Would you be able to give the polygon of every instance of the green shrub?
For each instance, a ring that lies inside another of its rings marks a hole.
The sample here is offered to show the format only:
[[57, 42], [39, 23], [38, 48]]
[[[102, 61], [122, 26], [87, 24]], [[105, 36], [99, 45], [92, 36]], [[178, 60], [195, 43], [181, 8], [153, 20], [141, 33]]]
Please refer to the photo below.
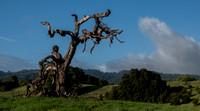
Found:
[[7, 91], [20, 86], [19, 85], [18, 79], [16, 75], [14, 75], [8, 78], [4, 81], [1, 79], [0, 80], [0, 91]]
[[195, 98], [195, 99], [192, 100], [192, 103], [195, 105], [193, 106], [198, 106], [199, 104], [198, 100], [199, 102], [199, 100]]
[[0, 91], [4, 92], [5, 90], [6, 92], [6, 88], [3, 84], [3, 86], [0, 86]]
[[180, 105], [181, 103], [178, 95], [175, 96], [174, 95], [172, 99], [171, 97], [170, 104], [171, 105]]
[[27, 78], [25, 80], [21, 80], [19, 83], [20, 86], [24, 86], [29, 84], [33, 81]]
[[182, 97], [182, 102], [180, 103], [184, 104], [189, 103], [191, 101], [190, 97], [192, 97], [188, 94], [183, 94]]
[[167, 97], [167, 102], [171, 103], [171, 105], [177, 105], [189, 103], [191, 102], [191, 98], [190, 100], [191, 96], [191, 93], [193, 92], [186, 90], [188, 89], [181, 86], [178, 87], [171, 87], [170, 90], [170, 94], [168, 98]]
[[139, 69], [131, 69], [130, 74], [124, 74], [121, 81], [118, 86], [113, 88], [112, 91], [106, 96], [110, 99], [115, 99], [126, 100], [143, 102], [162, 103], [164, 103], [166, 98], [168, 94], [168, 88], [165, 81], [161, 80], [161, 79], [160, 75], [155, 73], [151, 71], [147, 71], [146, 69], [137, 70]]

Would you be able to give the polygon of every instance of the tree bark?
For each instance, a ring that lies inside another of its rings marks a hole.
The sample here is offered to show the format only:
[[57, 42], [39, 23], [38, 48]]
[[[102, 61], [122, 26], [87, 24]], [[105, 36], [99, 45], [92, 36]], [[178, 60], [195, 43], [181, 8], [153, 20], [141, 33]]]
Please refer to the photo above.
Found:
[[76, 48], [78, 44], [74, 44], [74, 46], [72, 42], [73, 42], [72, 40], [69, 46], [68, 51], [64, 57], [65, 62], [63, 63], [62, 68], [59, 72], [59, 76], [57, 77], [59, 77], [59, 81], [57, 85], [57, 91], [58, 89], [57, 93], [59, 93], [60, 90], [60, 96], [66, 96], [67, 93], [66, 92], [67, 88], [66, 90], [66, 77], [68, 74], [68, 70], [69, 66], [71, 63], [73, 57], [74, 57], [76, 50]]

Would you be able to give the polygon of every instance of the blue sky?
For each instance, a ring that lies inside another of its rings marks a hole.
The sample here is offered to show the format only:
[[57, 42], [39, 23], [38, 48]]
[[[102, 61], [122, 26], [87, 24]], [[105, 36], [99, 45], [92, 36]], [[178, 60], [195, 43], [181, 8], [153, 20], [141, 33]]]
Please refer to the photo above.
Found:
[[[72, 14], [77, 14], [80, 19], [85, 15], [91, 15], [97, 13], [102, 13], [109, 9], [111, 10], [111, 15], [108, 17], [103, 19], [111, 28], [125, 30], [122, 34], [118, 36], [120, 40], [126, 41], [122, 44], [115, 40], [111, 47], [109, 47], [109, 40], [102, 41], [100, 45], [96, 46], [92, 55], [88, 54], [92, 46], [91, 41], [87, 43], [86, 51], [82, 54], [83, 44], [79, 45], [72, 63], [73, 66], [78, 66], [84, 68], [92, 68], [99, 69], [103, 71], [116, 71], [133, 68], [140, 68], [144, 67], [151, 70], [169, 73], [192, 73], [196, 74], [200, 73], [200, 69], [195, 66], [200, 65], [200, 56], [198, 56], [200, 37], [200, 13], [200, 1], [196, 0], [131, 0], [101, 0], [101, 2], [94, 0], [58, 0], [60, 1], [50, 0], [33, 1], [29, 0], [0, 0], [0, 11], [1, 15], [0, 22], [0, 70], [7, 71], [15, 71], [28, 68], [38, 68], [37, 63], [39, 61], [51, 53], [51, 47], [57, 44], [60, 48], [60, 53], [64, 56], [68, 48], [70, 36], [62, 37], [57, 34], [54, 38], [50, 38], [47, 34], [47, 27], [40, 24], [43, 21], [48, 21], [51, 25], [53, 29], [60, 29], [74, 31], [74, 26]], [[81, 26], [82, 30], [84, 28], [91, 30], [94, 24], [94, 20], [90, 20]], [[168, 36], [164, 33], [168, 31]], [[177, 44], [173, 47], [170, 47], [174, 44]]]

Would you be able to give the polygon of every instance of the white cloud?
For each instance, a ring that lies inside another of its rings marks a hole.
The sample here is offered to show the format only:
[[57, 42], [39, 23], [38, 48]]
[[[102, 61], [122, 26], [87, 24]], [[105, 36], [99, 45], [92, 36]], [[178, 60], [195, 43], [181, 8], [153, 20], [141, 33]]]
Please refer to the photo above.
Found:
[[156, 50], [149, 56], [142, 54], [144, 55], [137, 55], [129, 54], [125, 57], [123, 59], [110, 61], [100, 67], [104, 67], [105, 71], [119, 71], [125, 69], [138, 68], [142, 68], [144, 67], [150, 70], [159, 71], [157, 72], [174, 73], [180, 73], [199, 74], [200, 72], [200, 45], [193, 38], [182, 35], [178, 33], [169, 27], [163, 22], [155, 18], [152, 18], [147, 17], [143, 18], [140, 18], [138, 23], [140, 28], [141, 32], [149, 37], [154, 42], [156, 46]]
[[31, 64], [27, 61], [16, 57], [5, 55], [0, 55], [0, 71], [17, 71], [25, 69], [33, 69], [37, 68], [36, 66]]
[[5, 37], [0, 36], [0, 39], [11, 42], [17, 42], [11, 39], [9, 39]]

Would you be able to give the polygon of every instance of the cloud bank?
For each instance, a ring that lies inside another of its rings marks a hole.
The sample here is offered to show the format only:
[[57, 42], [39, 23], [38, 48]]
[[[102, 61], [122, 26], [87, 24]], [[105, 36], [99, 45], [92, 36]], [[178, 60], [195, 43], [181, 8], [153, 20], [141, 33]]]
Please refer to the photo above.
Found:
[[126, 69], [137, 68], [146, 68], [150, 70], [167, 73], [181, 73], [196, 74], [200, 74], [200, 45], [192, 38], [182, 35], [178, 33], [174, 30], [169, 27], [163, 22], [155, 18], [152, 18], [146, 17], [144, 18], [140, 18], [138, 23], [140, 28], [141, 32], [147, 36], [152, 40], [156, 47], [156, 49], [150, 56], [142, 54], [140, 55], [134, 55], [130, 53], [125, 57], [123, 59], [110, 61], [105, 64], [100, 65], [95, 68], [97, 68], [102, 70], [103, 71], [118, 71]]
[[6, 71], [4, 72], [9, 71], [17, 71], [25, 69], [34, 69], [37, 67], [31, 64], [27, 61], [16, 57], [5, 55], [0, 55], [0, 71]]

